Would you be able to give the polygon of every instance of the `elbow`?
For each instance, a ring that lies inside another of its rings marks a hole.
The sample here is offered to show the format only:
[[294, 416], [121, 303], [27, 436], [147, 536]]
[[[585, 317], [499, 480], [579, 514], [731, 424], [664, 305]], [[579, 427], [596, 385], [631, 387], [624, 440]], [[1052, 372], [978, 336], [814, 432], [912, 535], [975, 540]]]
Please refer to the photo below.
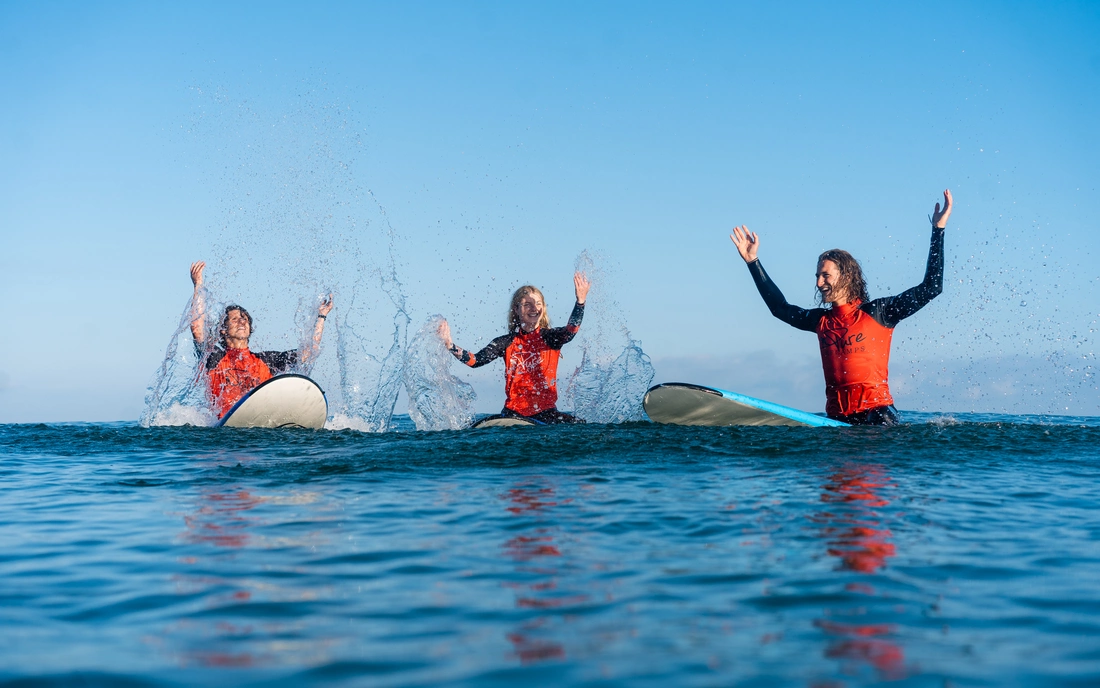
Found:
[[784, 308], [779, 306], [773, 306], [769, 305], [769, 311], [773, 317], [785, 321], [786, 319], [785, 315], [786, 315]]

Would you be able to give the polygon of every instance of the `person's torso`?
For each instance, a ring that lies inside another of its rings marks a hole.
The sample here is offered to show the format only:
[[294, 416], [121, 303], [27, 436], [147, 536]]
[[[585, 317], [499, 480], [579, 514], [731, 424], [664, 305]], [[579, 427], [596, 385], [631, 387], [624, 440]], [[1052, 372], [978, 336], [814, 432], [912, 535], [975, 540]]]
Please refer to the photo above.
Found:
[[529, 333], [521, 333], [514, 336], [505, 353], [505, 377], [506, 407], [523, 415], [532, 415], [555, 407], [557, 399], [556, 380], [560, 350], [551, 348], [545, 341], [540, 330]]
[[208, 387], [218, 418], [222, 417], [238, 400], [261, 383], [273, 377], [268, 365], [252, 352], [245, 349], [227, 349], [214, 366], [208, 370]]
[[831, 308], [820, 321], [817, 328], [827, 395], [826, 413], [831, 417], [842, 416], [892, 404], [893, 400], [888, 387], [888, 372], [892, 330], [879, 323], [868, 313], [860, 309], [859, 301]]

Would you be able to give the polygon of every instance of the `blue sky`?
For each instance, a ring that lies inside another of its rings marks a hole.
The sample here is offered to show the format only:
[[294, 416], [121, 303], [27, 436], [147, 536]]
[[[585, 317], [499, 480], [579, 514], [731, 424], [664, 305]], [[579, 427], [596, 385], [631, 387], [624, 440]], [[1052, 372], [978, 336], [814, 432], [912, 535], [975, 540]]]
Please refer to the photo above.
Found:
[[[331, 287], [345, 303], [354, 285], [370, 292], [370, 277], [324, 273], [338, 247], [356, 245], [370, 265], [385, 265], [387, 226], [414, 331], [432, 313], [449, 316], [458, 342], [472, 349], [503, 332], [503, 309], [513, 287], [529, 282], [545, 287], [552, 317], [564, 321], [572, 299], [570, 273], [582, 249], [596, 254], [604, 274], [592, 295], [611, 304], [654, 361], [658, 377], [713, 384], [819, 411], [821, 390], [815, 340], [770, 318], [726, 235], [731, 225], [745, 223], [762, 234], [761, 258], [791, 301], [810, 306], [814, 260], [822, 249], [843, 246], [863, 260], [873, 296], [900, 291], [920, 281], [928, 243], [927, 215], [945, 186], [958, 200], [948, 235], [946, 293], [896, 330], [891, 380], [900, 407], [926, 410], [1100, 413], [1094, 369], [1100, 296], [1097, 231], [1100, 139], [1100, 8], [1092, 3], [763, 4], [754, 3], [322, 4], [3, 3], [0, 7], [0, 266], [0, 352], [0, 422], [134, 419], [190, 292], [187, 265], [207, 258], [215, 285], [259, 317], [258, 346], [287, 349], [295, 344], [293, 314], [299, 300]], [[486, 410], [499, 403], [500, 369], [470, 376]]]

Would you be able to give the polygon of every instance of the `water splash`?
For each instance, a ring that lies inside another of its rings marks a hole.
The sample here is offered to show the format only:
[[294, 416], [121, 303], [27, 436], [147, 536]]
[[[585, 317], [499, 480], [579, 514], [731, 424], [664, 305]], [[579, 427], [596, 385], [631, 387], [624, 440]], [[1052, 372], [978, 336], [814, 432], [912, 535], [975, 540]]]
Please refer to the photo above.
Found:
[[[204, 363], [216, 347], [216, 334], [220, 328], [220, 320], [228, 304], [214, 296], [209, 289], [202, 287], [185, 305], [178, 324], [169, 341], [164, 358], [148, 388], [140, 423], [143, 427], [188, 425], [213, 426], [219, 419], [210, 404], [205, 383]], [[196, 300], [204, 305], [203, 322], [207, 334], [205, 344], [196, 347], [190, 328], [194, 316]], [[309, 376], [317, 357], [317, 350], [309, 355], [299, 357], [299, 363], [286, 371]], [[309, 329], [298, 350], [300, 354], [313, 348], [313, 330]]]
[[[211, 292], [245, 306], [254, 315], [260, 334], [249, 343], [252, 350], [312, 349], [320, 299], [332, 292], [335, 304], [316, 355], [305, 359], [295, 372], [309, 375], [326, 391], [332, 416], [329, 425], [372, 431], [388, 431], [401, 386], [408, 324], [403, 287], [397, 275], [395, 233], [385, 211], [371, 191], [361, 186], [354, 172], [354, 160], [363, 153], [363, 128], [357, 125], [351, 109], [322, 84], [307, 87], [281, 110], [266, 112], [244, 93], [235, 98], [220, 89], [196, 89], [196, 110], [187, 132], [198, 150], [192, 165], [204, 178], [212, 179], [221, 198], [222, 216], [212, 238], [197, 243], [208, 262], [206, 283]], [[169, 344], [166, 357], [150, 388], [143, 423], [154, 423], [159, 418], [187, 416], [167, 413], [172, 406], [206, 407], [199, 357], [193, 355], [186, 322], [181, 323]], [[279, 324], [295, 322], [296, 329]]]
[[585, 273], [592, 284], [586, 304], [585, 319], [577, 340], [582, 351], [582, 360], [570, 378], [563, 396], [567, 403], [571, 403], [574, 413], [588, 422], [605, 423], [620, 423], [645, 419], [642, 400], [654, 377], [654, 369], [649, 358], [642, 349], [640, 342], [632, 338], [616, 301], [609, 295], [607, 276], [587, 249], [576, 258], [575, 271]]
[[404, 382], [409, 399], [409, 413], [418, 430], [452, 430], [467, 427], [473, 419], [476, 394], [470, 385], [448, 371], [454, 357], [444, 346], [437, 332], [443, 316], [436, 315], [429, 318], [412, 339], [406, 354]]
[[612, 360], [600, 358], [587, 347], [584, 351], [581, 364], [573, 374], [567, 393], [571, 396], [575, 414], [589, 422], [606, 423], [619, 423], [646, 419], [641, 402], [654, 377], [654, 369], [649, 358], [641, 348], [640, 342], [629, 338], [629, 333], [624, 329], [623, 334], [629, 342], [619, 355]]
[[[190, 329], [194, 304], [194, 296], [186, 304], [176, 329], [169, 341], [164, 358], [147, 391], [144, 410], [139, 421], [142, 427], [185, 425], [211, 426], [217, 419], [215, 414], [210, 410], [205, 391], [198, 374], [201, 362], [201, 354], [193, 344]], [[209, 296], [204, 288], [199, 296], [209, 304]]]
[[353, 429], [370, 432], [384, 432], [393, 428], [392, 417], [403, 381], [409, 319], [405, 307], [403, 292], [395, 271], [391, 269], [385, 276], [381, 276], [382, 290], [396, 310], [392, 319], [392, 337], [389, 349], [385, 355], [380, 357], [369, 353], [370, 339], [362, 334], [365, 325], [370, 326], [367, 310], [358, 308], [354, 296], [338, 321], [337, 341], [340, 395], [335, 404], [330, 399], [330, 410], [336, 407], [329, 425], [331, 429]]

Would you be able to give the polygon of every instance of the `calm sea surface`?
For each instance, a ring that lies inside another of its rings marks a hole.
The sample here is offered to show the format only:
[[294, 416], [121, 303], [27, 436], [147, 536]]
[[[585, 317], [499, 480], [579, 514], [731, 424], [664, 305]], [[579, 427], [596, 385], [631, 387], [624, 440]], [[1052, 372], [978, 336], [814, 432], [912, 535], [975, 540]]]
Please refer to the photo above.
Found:
[[940, 419], [910, 413], [914, 425], [890, 429], [712, 429], [642, 424], [449, 432], [360, 433], [139, 427], [133, 424], [0, 425], [0, 682], [93, 685], [744, 685], [839, 686], [1100, 685], [1100, 420], [977, 415]]

